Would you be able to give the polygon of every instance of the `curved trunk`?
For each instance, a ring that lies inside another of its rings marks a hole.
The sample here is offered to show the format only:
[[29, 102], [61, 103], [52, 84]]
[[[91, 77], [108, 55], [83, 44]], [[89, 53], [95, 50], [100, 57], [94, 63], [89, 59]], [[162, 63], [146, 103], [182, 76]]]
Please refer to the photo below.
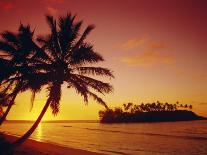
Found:
[[16, 147], [20, 145], [26, 141], [31, 135], [35, 130], [40, 122], [41, 122], [42, 118], [47, 110], [50, 104], [50, 103], [51, 102], [47, 101], [41, 112], [39, 116], [35, 122], [32, 126], [23, 136], [18, 139], [12, 144], [14, 148], [15, 147]]
[[7, 108], [6, 111], [5, 111], [0, 119], [0, 125], [2, 125], [2, 124], [5, 120], [9, 112], [10, 111], [13, 104], [11, 103], [10, 103]]
[[[2, 124], [6, 119], [7, 116], [10, 111], [12, 106], [13, 106], [14, 102], [15, 99], [17, 95], [19, 90], [20, 84], [18, 85], [17, 86], [14, 90], [13, 95], [14, 95], [12, 99], [8, 105], [7, 109], [6, 110], [3, 114], [3, 115], [0, 119], [0, 125], [2, 125]], [[11, 82], [4, 91], [6, 92], [9, 88], [10, 86], [13, 82]]]
[[3, 115], [0, 119], [0, 125], [2, 125], [2, 124], [6, 119], [7, 116], [10, 111], [12, 106], [13, 106], [15, 98], [16, 98], [17, 94], [17, 92], [10, 102], [6, 110], [3, 114]]

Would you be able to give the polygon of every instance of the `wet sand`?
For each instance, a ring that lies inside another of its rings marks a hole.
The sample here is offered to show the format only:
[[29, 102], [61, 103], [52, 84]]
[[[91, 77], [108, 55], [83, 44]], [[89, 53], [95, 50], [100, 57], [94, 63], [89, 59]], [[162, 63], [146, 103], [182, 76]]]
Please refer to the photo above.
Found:
[[[37, 141], [29, 139], [24, 143], [24, 144], [14, 150], [14, 155], [50, 155], [102, 155], [99, 153], [97, 153], [84, 150], [71, 148], [61, 146], [53, 144], [42, 142]], [[11, 142], [15, 140], [17, 137], [9, 135], [5, 135], [6, 139]]]

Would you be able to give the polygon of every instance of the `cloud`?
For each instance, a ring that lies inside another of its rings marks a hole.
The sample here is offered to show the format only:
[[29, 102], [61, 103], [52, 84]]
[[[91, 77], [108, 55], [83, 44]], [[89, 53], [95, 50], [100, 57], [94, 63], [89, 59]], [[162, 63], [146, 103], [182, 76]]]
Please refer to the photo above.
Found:
[[9, 11], [13, 9], [14, 8], [14, 4], [10, 1], [11, 2], [1, 1], [0, 2], [0, 8], [1, 8], [6, 11]]
[[[124, 50], [132, 50], [136, 49], [136, 52], [138, 49], [140, 54], [134, 54], [129, 56], [125, 56], [120, 59], [121, 61], [122, 62], [130, 66], [150, 66], [160, 64], [173, 64], [175, 61], [175, 57], [171, 55], [170, 54], [168, 51], [163, 51], [166, 49], [168, 49], [169, 51], [167, 44], [161, 41], [157, 41], [152, 39], [150, 36], [146, 35], [143, 35], [145, 36], [139, 38], [133, 39], [131, 39], [123, 43], [121, 46]], [[139, 49], [136, 48], [140, 47], [139, 48]]]
[[144, 45], [147, 41], [148, 39], [144, 37], [143, 38], [133, 39], [131, 39], [127, 41], [121, 45], [123, 49], [124, 48], [126, 50], [134, 49], [134, 48]]
[[199, 73], [195, 75], [193, 75], [193, 79], [196, 81], [207, 81], [207, 75], [204, 73]]
[[174, 57], [170, 56], [171, 55], [163, 54], [158, 52], [152, 51], [146, 51], [148, 52], [143, 52], [142, 54], [135, 56], [129, 56], [121, 58], [121, 61], [126, 64], [132, 66], [148, 66], [160, 64], [170, 64], [174, 63], [175, 60]]
[[173, 65], [171, 65], [170, 68], [175, 74], [177, 77], [186, 76], [186, 71], [181, 67], [183, 66], [179, 66], [175, 64]]
[[163, 42], [154, 41], [154, 40], [149, 37], [149, 36], [146, 35], [140, 38], [137, 38], [128, 40], [121, 44], [121, 46], [124, 50], [128, 50], [135, 49], [139, 47], [142, 47], [146, 49], [147, 50], [153, 50], [166, 49], [168, 46]]
[[58, 10], [50, 6], [47, 6], [46, 8], [47, 12], [51, 15], [57, 15], [58, 14]]
[[166, 49], [167, 47], [167, 45], [165, 43], [161, 42], [151, 42], [149, 43], [148, 44], [148, 48], [153, 49]]
[[207, 102], [200, 102], [199, 105], [207, 105]]

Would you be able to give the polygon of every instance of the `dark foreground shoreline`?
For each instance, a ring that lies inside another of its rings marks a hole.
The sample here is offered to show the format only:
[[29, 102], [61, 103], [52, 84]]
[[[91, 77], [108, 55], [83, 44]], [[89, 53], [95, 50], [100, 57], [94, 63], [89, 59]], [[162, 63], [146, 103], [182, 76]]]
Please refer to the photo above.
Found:
[[[84, 150], [79, 149], [71, 148], [66, 147], [53, 144], [42, 142], [37, 141], [29, 139], [25, 142], [25, 143], [16, 149], [14, 151], [12, 155], [66, 155], [68, 154], [73, 155], [101, 155], [101, 153], [97, 153]], [[18, 138], [16, 136], [8, 135], [4, 134], [3, 136], [5, 137], [7, 141], [11, 142]], [[10, 155], [12, 154], [10, 154], [3, 152], [0, 149], [0, 155]]]

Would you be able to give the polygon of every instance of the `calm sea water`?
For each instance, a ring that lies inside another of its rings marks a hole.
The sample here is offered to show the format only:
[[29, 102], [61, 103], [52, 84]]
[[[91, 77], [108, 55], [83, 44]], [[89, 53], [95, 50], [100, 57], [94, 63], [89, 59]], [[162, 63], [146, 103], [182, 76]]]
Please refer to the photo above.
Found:
[[[31, 138], [40, 141], [54, 143], [59, 145], [82, 149], [92, 151], [99, 152], [107, 154], [111, 154], [148, 155], [172, 154], [179, 155], [199, 155], [203, 154], [207, 155], [207, 121], [186, 121], [188, 122], [156, 123], [144, 123], [122, 124], [103, 124], [88, 122], [72, 122], [50, 123], [41, 123], [33, 134]], [[8, 122], [1, 126], [0, 130], [13, 135], [22, 135], [31, 125], [31, 123], [14, 123]]]

